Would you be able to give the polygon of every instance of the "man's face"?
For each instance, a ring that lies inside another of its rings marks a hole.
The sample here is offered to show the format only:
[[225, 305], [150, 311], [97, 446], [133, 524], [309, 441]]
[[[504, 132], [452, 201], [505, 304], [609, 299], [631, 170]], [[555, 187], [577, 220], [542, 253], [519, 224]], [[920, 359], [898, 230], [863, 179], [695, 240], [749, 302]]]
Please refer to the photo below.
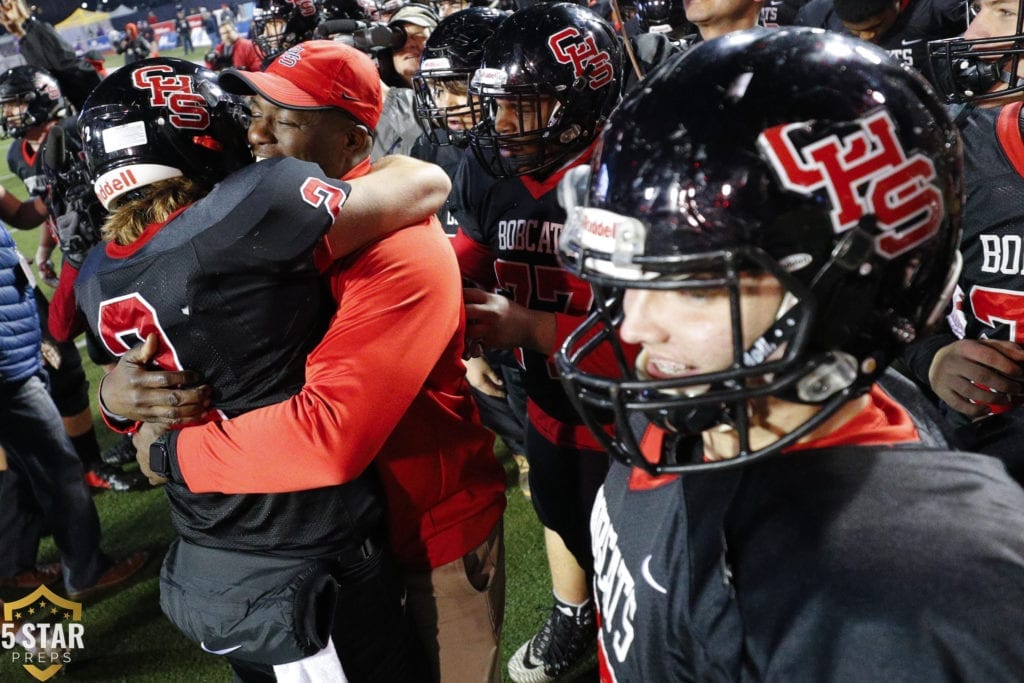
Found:
[[684, 0], [684, 8], [687, 20], [701, 27], [705, 25], [728, 24], [748, 16], [753, 12], [755, 17], [759, 10], [760, 0]]
[[345, 150], [344, 137], [355, 123], [342, 113], [335, 110], [296, 110], [282, 108], [256, 94], [251, 101], [252, 116], [248, 131], [248, 139], [258, 160], [279, 157], [291, 157], [318, 164], [328, 176], [338, 178], [348, 171], [350, 166]]
[[468, 0], [441, 0], [438, 4], [440, 18], [444, 18], [449, 16], [468, 7]]
[[888, 7], [881, 12], [860, 22], [842, 22], [847, 31], [853, 36], [865, 41], [874, 43], [881, 39], [894, 24], [899, 14], [899, 5], [896, 1], [892, 6]]
[[0, 107], [0, 114], [2, 114], [2, 118], [4, 130], [10, 134], [21, 126], [28, 109], [27, 103], [19, 100], [4, 102]]
[[431, 29], [402, 22], [402, 26], [406, 33], [407, 38], [402, 47], [394, 51], [392, 58], [395, 71], [411, 86], [413, 77], [419, 68], [420, 60], [426, 43], [431, 33]]
[[[1018, 33], [1019, 8], [1019, 0], [980, 0], [971, 4], [971, 10], [974, 16], [963, 36], [964, 39], [995, 39], [1005, 36], [1011, 36]], [[1012, 42], [1001, 43], [997, 41], [986, 45], [983, 49], [998, 52], [998, 50], [1012, 47]], [[1019, 94], [987, 101], [984, 106], [996, 106], [1019, 96]], [[996, 92], [1007, 88], [1007, 83], [999, 82], [988, 91]], [[1024, 58], [1017, 66], [1017, 75], [1024, 78]], [[1006, 64], [1000, 67], [1004, 72], [1012, 70], [1012, 62], [1008, 59]], [[1000, 60], [998, 54], [988, 57], [981, 57], [981, 59], [996, 61]]]
[[274, 17], [265, 21], [260, 38], [265, 41], [271, 52], [276, 52], [281, 46], [287, 23], [284, 19]]
[[232, 45], [238, 39], [239, 35], [234, 27], [227, 25], [219, 27], [219, 33], [222, 41], [227, 45]]
[[547, 127], [558, 101], [548, 95], [540, 97], [504, 98], [494, 98], [494, 126], [497, 134], [512, 139], [503, 139], [499, 152], [503, 158], [512, 159], [517, 157], [534, 158], [542, 151], [541, 143], [524, 141], [517, 142], [514, 136], [526, 134]]
[[[708, 289], [674, 290], [632, 289], [625, 292], [623, 303], [624, 320], [620, 329], [622, 341], [642, 345], [642, 351], [636, 360], [638, 374], [643, 378], [670, 379], [726, 370], [734, 365], [730, 297], [728, 290], [723, 287]], [[774, 323], [783, 297], [783, 287], [774, 276], [762, 275], [742, 275], [740, 287], [740, 306], [743, 334], [743, 348], [746, 349]], [[707, 386], [691, 388], [694, 395], [701, 393]]]
[[467, 107], [468, 99], [468, 88], [466, 80], [462, 78], [452, 78], [448, 79], [430, 79], [430, 85], [435, 107], [453, 110], [458, 114], [450, 115], [446, 118], [446, 125], [451, 130], [464, 130], [473, 126], [473, 116]]
[[983, 39], [1014, 35], [1017, 31], [1019, 4], [1018, 0], [979, 0], [971, 4], [971, 10], [974, 15], [963, 37], [967, 39]]

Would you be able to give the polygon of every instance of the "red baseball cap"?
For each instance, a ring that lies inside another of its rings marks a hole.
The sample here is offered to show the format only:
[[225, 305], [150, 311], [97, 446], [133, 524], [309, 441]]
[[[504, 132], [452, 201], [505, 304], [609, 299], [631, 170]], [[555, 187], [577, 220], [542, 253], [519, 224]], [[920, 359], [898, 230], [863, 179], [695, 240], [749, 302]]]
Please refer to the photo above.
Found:
[[261, 73], [229, 69], [220, 74], [219, 82], [226, 91], [244, 95], [257, 93], [282, 108], [308, 110], [336, 108], [346, 111], [372, 131], [376, 128], [383, 106], [379, 74], [375, 64], [369, 56], [353, 47], [329, 40], [315, 40], [301, 43], [283, 52]]

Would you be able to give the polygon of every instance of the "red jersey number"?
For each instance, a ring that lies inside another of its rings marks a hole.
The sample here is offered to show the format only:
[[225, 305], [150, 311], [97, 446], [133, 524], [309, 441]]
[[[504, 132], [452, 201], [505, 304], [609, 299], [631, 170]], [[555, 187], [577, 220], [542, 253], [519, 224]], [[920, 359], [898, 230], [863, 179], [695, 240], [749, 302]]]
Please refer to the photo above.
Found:
[[495, 263], [496, 278], [500, 288], [510, 293], [516, 303], [530, 309], [574, 315], [587, 315], [593, 299], [592, 291], [588, 285], [561, 268], [551, 266], [535, 265], [514, 261], [506, 261], [498, 259]]
[[304, 201], [314, 207], [323, 206], [330, 216], [332, 221], [336, 220], [347, 197], [346, 193], [342, 189], [327, 183], [315, 177], [308, 177], [300, 189]]
[[1017, 343], [1024, 343], [1024, 336], [1018, 322], [1024, 319], [1024, 293], [1016, 291], [996, 289], [981, 287], [973, 287], [970, 294], [970, 303], [976, 319], [982, 323], [994, 328], [1004, 324], [1008, 328], [1010, 340]]
[[120, 356], [127, 352], [133, 345], [146, 338], [149, 334], [154, 333], [158, 335], [160, 348], [155, 361], [161, 368], [169, 370], [179, 370], [183, 369], [175, 349], [160, 325], [155, 309], [138, 292], [101, 302], [99, 310], [99, 334], [106, 348], [114, 355]]
[[[536, 310], [582, 316], [588, 314], [593, 298], [592, 290], [586, 283], [559, 267], [535, 265], [514, 261], [499, 260], [495, 260], [495, 272], [499, 287], [510, 293], [516, 303], [532, 310]], [[549, 358], [547, 362], [548, 376], [554, 380], [558, 377], [554, 362]], [[526, 364], [521, 349], [516, 349], [516, 355], [521, 366], [525, 368]]]

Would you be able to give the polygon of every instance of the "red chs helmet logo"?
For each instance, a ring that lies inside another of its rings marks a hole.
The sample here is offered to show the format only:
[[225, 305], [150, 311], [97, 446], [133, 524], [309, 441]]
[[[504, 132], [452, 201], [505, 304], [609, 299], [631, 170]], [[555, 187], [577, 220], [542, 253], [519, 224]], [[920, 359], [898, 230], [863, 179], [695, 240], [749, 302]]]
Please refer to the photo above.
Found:
[[36, 72], [34, 85], [36, 89], [44, 93], [50, 99], [55, 101], [61, 98], [61, 94], [56, 81], [52, 78]]
[[314, 15], [316, 12], [316, 4], [311, 0], [285, 0], [290, 4], [294, 5], [302, 16], [308, 17]]
[[586, 77], [591, 89], [596, 91], [614, 80], [614, 69], [608, 52], [599, 50], [592, 35], [584, 35], [576, 27], [568, 27], [548, 37], [548, 45], [559, 64], [573, 64], [575, 78]]
[[771, 163], [785, 188], [806, 196], [823, 188], [828, 192], [832, 208], [830, 215], [835, 233], [844, 232], [856, 226], [862, 217], [873, 214], [880, 232], [875, 241], [876, 253], [891, 260], [935, 235], [943, 217], [942, 193], [931, 183], [937, 176], [932, 160], [919, 153], [907, 157], [895, 133], [895, 125], [884, 109], [859, 120], [859, 129], [841, 138], [837, 135], [828, 135], [798, 148], [793, 141], [794, 133], [807, 133], [808, 123], [783, 124], [763, 131], [758, 139], [759, 148]]
[[150, 91], [150, 105], [157, 107], [166, 107], [169, 112], [168, 121], [177, 128], [185, 129], [204, 130], [210, 126], [210, 115], [203, 96], [193, 91], [193, 83], [191, 77], [183, 75], [175, 75], [173, 68], [167, 65], [152, 65], [136, 69], [132, 74], [132, 82], [136, 89]]

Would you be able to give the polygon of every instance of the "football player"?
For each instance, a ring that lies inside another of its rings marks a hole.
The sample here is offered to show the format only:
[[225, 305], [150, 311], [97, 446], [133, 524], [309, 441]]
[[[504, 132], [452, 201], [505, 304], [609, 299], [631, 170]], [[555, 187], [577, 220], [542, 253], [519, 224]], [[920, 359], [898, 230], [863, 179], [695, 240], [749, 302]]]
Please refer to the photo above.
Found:
[[[571, 212], [562, 243], [566, 267], [592, 282], [599, 309], [564, 346], [557, 363], [580, 410], [595, 427], [611, 409], [620, 428], [613, 435], [594, 430], [616, 458], [592, 514], [602, 673], [605, 681], [732, 680], [843, 681], [886, 680], [1016, 680], [1021, 669], [1024, 585], [1024, 494], [993, 458], [945, 450], [941, 439], [877, 381], [902, 348], [941, 316], [959, 268], [957, 241], [961, 199], [958, 132], [924, 80], [877, 49], [841, 35], [799, 29], [772, 31], [755, 29], [701, 45], [665, 65], [617, 109], [604, 132], [583, 204]], [[620, 340], [643, 346], [635, 362], [608, 373], [588, 369], [588, 357]]]
[[[427, 41], [418, 71], [413, 80], [415, 112], [423, 132], [412, 149], [411, 156], [440, 165], [452, 179], [466, 155], [468, 144], [467, 130], [473, 126], [473, 116], [468, 103], [469, 80], [480, 63], [485, 42], [506, 17], [506, 13], [484, 7], [472, 7], [444, 17]], [[524, 452], [525, 393], [522, 387], [521, 369], [509, 350], [495, 349], [467, 361], [467, 378], [472, 386], [483, 423], [494, 431], [511, 451], [520, 472], [520, 488], [529, 497], [528, 470]], [[447, 234], [454, 238], [460, 228], [449, 200], [438, 215]], [[476, 179], [481, 183], [493, 182], [494, 178], [481, 170]]]
[[[197, 492], [243, 493], [305, 491], [360, 480], [368, 472], [380, 476], [387, 504], [388, 538], [400, 564], [409, 608], [427, 652], [429, 670], [416, 680], [490, 681], [496, 679], [504, 597], [502, 513], [505, 505], [505, 476], [493, 453], [493, 436], [481, 425], [467, 385], [462, 357], [465, 336], [459, 270], [447, 238], [428, 212], [408, 229], [398, 230], [333, 266], [323, 261], [337, 306], [326, 333], [309, 355], [303, 372], [306, 382], [293, 397], [217, 423], [164, 434], [154, 448], [168, 460], [159, 470], [177, 486]], [[249, 139], [262, 166], [291, 157], [314, 162], [329, 176], [359, 181], [371, 168], [368, 156], [372, 132], [381, 112], [380, 79], [370, 57], [338, 42], [315, 40], [285, 50], [264, 72], [225, 72], [220, 85], [253, 97]], [[372, 616], [370, 596], [361, 600], [368, 614], [340, 615], [336, 625], [349, 633], [334, 640], [338, 647], [365, 660], [362, 669], [345, 668], [349, 680], [393, 680], [393, 675], [372, 669], [416, 664], [374, 659], [378, 641], [390, 639], [389, 624]], [[381, 180], [380, 192], [405, 203], [423, 191], [415, 186], [400, 188]], [[143, 450], [155, 431], [148, 424], [135, 439]], [[269, 306], [260, 314], [279, 321], [280, 310]], [[314, 187], [306, 194], [313, 205], [324, 193]], [[165, 373], [166, 385], [180, 385], [177, 373]], [[257, 336], [260, 354], [274, 346]], [[319, 519], [344, 520], [310, 510]], [[168, 400], [160, 407], [181, 407], [181, 402]], [[257, 372], [263, 360], [249, 359]]]
[[962, 37], [928, 42], [932, 81], [950, 104], [974, 104], [990, 107], [1018, 100], [1024, 88], [1024, 64], [1020, 63], [1024, 49], [1020, 38], [1024, 33], [1024, 5], [1018, 0], [981, 0], [970, 5], [970, 23]]
[[959, 0], [812, 0], [799, 10], [793, 23], [845, 33], [883, 47], [895, 58], [927, 74], [927, 43], [931, 40], [953, 37], [961, 34], [967, 24], [966, 8], [969, 3]]
[[[8, 150], [7, 160], [10, 171], [22, 180], [30, 197], [22, 203], [5, 191], [0, 198], [0, 215], [17, 227], [30, 227], [45, 221], [35, 259], [38, 270], [44, 281], [57, 288], [49, 303], [37, 287], [37, 307], [44, 325], [44, 349], [50, 351], [45, 366], [51, 381], [50, 390], [62, 416], [65, 427], [82, 462], [87, 483], [91, 488], [121, 492], [148, 489], [147, 481], [140, 473], [102, 462], [89, 401], [89, 384], [82, 367], [81, 355], [69, 331], [75, 308], [71, 284], [84, 255], [99, 239], [98, 230], [87, 231], [84, 222], [75, 241], [67, 231], [61, 240], [56, 220], [62, 213], [65, 197], [54, 194], [64, 188], [53, 188], [44, 168], [45, 147], [59, 138], [72, 150], [81, 150], [75, 118], [54, 77], [39, 67], [20, 65], [0, 74], [0, 130], [3, 136], [14, 139]], [[87, 334], [86, 341], [92, 360], [98, 364], [109, 363], [110, 359]], [[59, 240], [62, 245], [63, 262], [59, 278], [49, 257]]]
[[[532, 500], [544, 530], [556, 602], [538, 633], [521, 646], [509, 661], [508, 673], [516, 682], [553, 680], [587, 661], [594, 644], [595, 620], [587, 577], [591, 561], [587, 520], [593, 497], [607, 468], [607, 459], [571, 407], [549, 361], [563, 331], [574, 326], [590, 308], [590, 291], [558, 266], [555, 244], [566, 215], [556, 195], [557, 182], [575, 167], [586, 162], [601, 125], [618, 100], [622, 76], [621, 44], [610, 25], [588, 9], [566, 3], [543, 3], [516, 12], [499, 26], [484, 47], [482, 60], [469, 85], [470, 110], [478, 118], [468, 134], [478, 162], [460, 167], [454, 190], [462, 230], [453, 241], [464, 275], [484, 288], [465, 290], [468, 337], [488, 348], [517, 349], [525, 374], [528, 419], [526, 446]], [[480, 182], [480, 167], [500, 182]]]
[[[160, 342], [154, 364], [181, 377], [186, 366], [207, 380], [217, 407], [203, 417], [215, 421], [285, 398], [300, 389], [305, 377], [305, 355], [316, 345], [334, 308], [313, 260], [317, 249], [328, 263], [376, 236], [367, 225], [341, 226], [354, 185], [326, 175], [319, 165], [290, 158], [266, 159], [255, 165], [245, 129], [250, 113], [242, 98], [225, 94], [213, 73], [183, 60], [163, 59], [121, 69], [104, 81], [90, 97], [80, 119], [86, 157], [99, 199], [112, 213], [103, 230], [110, 243], [87, 257], [76, 286], [79, 305], [110, 352], [123, 355], [138, 337]], [[339, 678], [343, 668], [350, 680], [422, 680], [420, 650], [401, 604], [400, 583], [385, 545], [386, 532], [375, 472], [360, 473], [348, 482], [293, 493], [209, 495], [188, 489], [170, 452], [172, 434], [165, 434], [154, 460], [142, 469], [165, 476], [173, 520], [180, 536], [165, 557], [160, 603], [168, 617], [204, 650], [225, 654], [241, 680], [264, 680], [272, 665], [283, 677], [302, 657], [326, 650]], [[367, 140], [361, 121], [373, 110], [346, 85], [354, 116], [338, 110], [324, 112], [337, 139]], [[271, 449], [262, 444], [274, 457], [273, 471], [286, 469], [293, 444]], [[404, 195], [436, 196], [434, 182], [406, 187]]]
[[961, 249], [965, 265], [946, 324], [908, 349], [906, 360], [916, 378], [938, 396], [963, 446], [1001, 458], [1017, 481], [1024, 481], [1024, 455], [1019, 446], [1024, 434], [1024, 415], [1018, 407], [1024, 393], [1024, 338], [1017, 331], [1024, 315], [1018, 301], [1024, 301], [1024, 289], [1019, 282], [1024, 263], [1017, 247], [1024, 224], [1024, 215], [1016, 198], [1024, 197], [1024, 167], [1019, 150], [1024, 149], [1024, 127], [1021, 120], [1023, 83], [1018, 57], [1024, 36], [1021, 26], [1021, 1], [986, 0], [976, 4], [977, 12], [963, 37], [930, 44], [936, 81], [955, 110], [964, 141], [964, 179], [966, 191]]
[[44, 22], [33, 16], [26, 0], [1, 0], [0, 5], [0, 23], [10, 35], [16, 37], [18, 50], [27, 64], [48, 70], [57, 80], [64, 94], [75, 108], [79, 109], [92, 88], [101, 80], [97, 72], [86, 59], [77, 56], [74, 50], [49, 23]]
[[261, 52], [265, 63], [268, 63], [285, 50], [303, 41], [312, 39], [315, 30], [320, 21], [321, 3], [317, 0], [301, 0], [297, 2], [286, 0], [259, 0], [254, 4], [251, 28], [252, 40]]

